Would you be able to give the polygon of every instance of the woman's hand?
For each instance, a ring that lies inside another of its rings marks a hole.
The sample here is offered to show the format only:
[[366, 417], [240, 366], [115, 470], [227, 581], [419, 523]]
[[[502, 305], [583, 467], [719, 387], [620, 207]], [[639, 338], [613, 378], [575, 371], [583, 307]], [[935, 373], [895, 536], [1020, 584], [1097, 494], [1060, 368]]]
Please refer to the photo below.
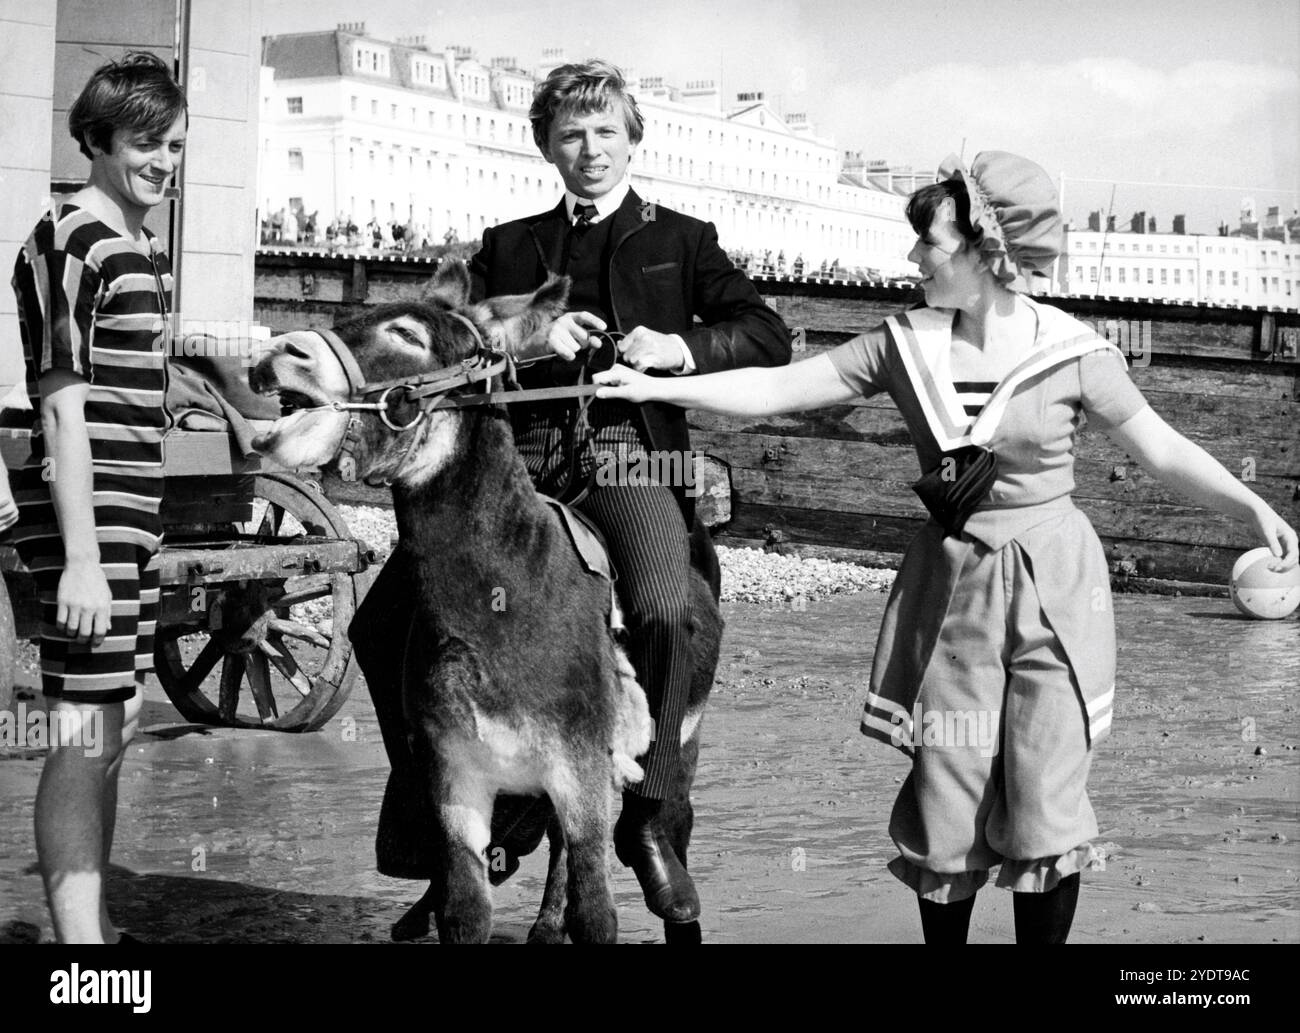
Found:
[[99, 564], [79, 563], [68, 563], [60, 577], [58, 588], [56, 626], [58, 631], [82, 643], [88, 642], [97, 647], [103, 642], [110, 624], [112, 598], [108, 582]]
[[619, 399], [634, 403], [657, 400], [655, 389], [664, 385], [665, 381], [647, 375], [620, 364], [617, 364], [610, 369], [593, 375], [593, 382], [600, 386], [596, 394], [597, 399]]
[[568, 312], [557, 318], [548, 331], [547, 344], [551, 351], [566, 361], [572, 361], [580, 351], [590, 346], [589, 331], [602, 331], [606, 329], [605, 322], [595, 315], [585, 312]]
[[1276, 559], [1268, 564], [1270, 570], [1279, 573], [1295, 568], [1300, 560], [1300, 548], [1297, 541], [1297, 532], [1284, 521], [1274, 510], [1260, 499], [1257, 505], [1252, 507], [1250, 521]]

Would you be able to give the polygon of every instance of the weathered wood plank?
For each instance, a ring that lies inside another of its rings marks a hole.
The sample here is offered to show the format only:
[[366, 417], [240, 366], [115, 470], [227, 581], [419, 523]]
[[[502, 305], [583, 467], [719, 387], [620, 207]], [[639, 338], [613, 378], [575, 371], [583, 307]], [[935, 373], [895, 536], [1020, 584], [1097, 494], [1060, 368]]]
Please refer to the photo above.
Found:
[[[712, 447], [705, 450], [727, 461], [732, 471], [732, 488], [742, 498], [753, 498], [777, 504], [791, 504], [856, 512], [919, 513], [910, 484], [920, 475], [911, 453], [855, 456], [846, 459], [843, 454], [832, 454], [822, 463], [809, 463], [790, 457], [778, 465]], [[1073, 497], [1126, 506], [1164, 505], [1189, 508], [1186, 499], [1168, 489], [1136, 467], [1128, 467], [1128, 480], [1110, 482], [1109, 467], [1095, 466], [1092, 470], [1082, 469], [1086, 464], [1076, 464], [1076, 487]], [[1293, 522], [1300, 521], [1294, 482], [1278, 478], [1259, 478], [1249, 486], [1285, 518]], [[1234, 523], [1208, 510], [1191, 507], [1211, 523], [1236, 527]]]
[[[1144, 394], [1151, 391], [1169, 391], [1211, 395], [1222, 395], [1296, 400], [1300, 399], [1300, 368], [1290, 364], [1272, 362], [1262, 358], [1240, 359], [1201, 358], [1156, 354], [1144, 362], [1130, 356], [1129, 375]], [[810, 331], [804, 336], [804, 349], [793, 357], [795, 362], [832, 350], [856, 335], [847, 332], [837, 333]]]
[[[779, 438], [778, 446], [797, 454], [813, 455], [828, 442], [854, 442], [902, 449], [914, 457], [910, 440], [897, 415], [856, 408], [842, 414], [829, 408], [810, 415], [775, 417], [771, 421], [756, 424], [696, 412], [690, 415], [693, 446], [717, 451], [722, 458], [732, 461], [726, 450], [742, 455], [763, 456], [772, 445], [767, 439]], [[1300, 482], [1300, 443], [1251, 433], [1246, 435], [1222, 431], [1218, 433], [1186, 433], [1187, 437], [1201, 446], [1237, 476], [1254, 475], [1257, 479], [1276, 478]], [[1125, 453], [1099, 430], [1085, 430], [1077, 434], [1075, 448], [1076, 465], [1086, 471], [1075, 476], [1086, 477], [1089, 463], [1101, 464], [1107, 479], [1115, 465], [1135, 466]], [[914, 458], [912, 470], [919, 470]]]
[[[775, 507], [754, 503], [743, 503], [735, 507], [733, 519], [718, 540], [725, 545], [728, 538], [770, 540], [772, 530], [780, 532], [781, 540], [842, 548], [902, 553], [924, 521], [854, 514], [838, 513], [792, 507]], [[1126, 560], [1141, 564], [1142, 570], [1152, 576], [1193, 582], [1224, 584], [1241, 548], [1148, 541], [1135, 541], [1098, 532], [1111, 561]]]

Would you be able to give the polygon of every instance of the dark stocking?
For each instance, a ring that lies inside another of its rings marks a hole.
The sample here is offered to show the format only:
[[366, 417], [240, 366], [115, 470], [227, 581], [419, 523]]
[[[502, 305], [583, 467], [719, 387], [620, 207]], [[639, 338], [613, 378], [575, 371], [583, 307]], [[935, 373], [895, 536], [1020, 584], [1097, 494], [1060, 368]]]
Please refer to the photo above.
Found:
[[1066, 942], [1075, 912], [1080, 884], [1080, 875], [1076, 872], [1060, 881], [1055, 889], [1044, 893], [1013, 893], [1016, 940], [1018, 944], [1062, 944]]
[[976, 895], [972, 894], [970, 897], [952, 903], [942, 904], [918, 897], [924, 938], [926, 944], [965, 944]]

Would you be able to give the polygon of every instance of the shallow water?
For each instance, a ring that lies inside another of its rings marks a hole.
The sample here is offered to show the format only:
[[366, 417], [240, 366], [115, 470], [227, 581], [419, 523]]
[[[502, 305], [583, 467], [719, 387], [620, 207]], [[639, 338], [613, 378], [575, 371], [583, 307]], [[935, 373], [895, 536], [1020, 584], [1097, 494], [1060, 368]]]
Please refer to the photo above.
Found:
[[[1227, 600], [1135, 597], [1116, 599], [1121, 660], [1114, 733], [1097, 750], [1090, 789], [1108, 859], [1106, 871], [1087, 873], [1073, 939], [1079, 942], [1300, 941], [1300, 724], [1295, 707], [1300, 674], [1300, 619], [1260, 623], [1239, 618]], [[711, 942], [832, 941], [903, 942], [919, 940], [914, 901], [883, 867], [894, 854], [886, 829], [893, 800], [909, 766], [906, 757], [857, 733], [857, 721], [885, 596], [864, 594], [812, 603], [802, 612], [730, 603], [717, 685], [704, 725], [704, 747], [696, 789], [697, 831], [689, 859], [702, 894], [704, 937]], [[389, 928], [423, 887], [374, 873], [371, 843], [388, 764], [363, 684], [324, 731], [310, 735], [207, 729], [182, 724], [156, 684], [151, 683], [142, 726], [124, 767], [110, 898], [119, 922], [143, 937], [163, 941], [387, 941]], [[40, 762], [13, 751], [0, 756], [0, 942], [50, 936], [32, 842], [31, 813]], [[522, 940], [541, 894], [545, 859], [538, 853], [496, 894], [497, 940]], [[616, 866], [612, 872], [624, 940], [650, 942], [662, 939], [631, 875]], [[972, 940], [1012, 940], [1009, 895], [988, 889], [976, 907]]]

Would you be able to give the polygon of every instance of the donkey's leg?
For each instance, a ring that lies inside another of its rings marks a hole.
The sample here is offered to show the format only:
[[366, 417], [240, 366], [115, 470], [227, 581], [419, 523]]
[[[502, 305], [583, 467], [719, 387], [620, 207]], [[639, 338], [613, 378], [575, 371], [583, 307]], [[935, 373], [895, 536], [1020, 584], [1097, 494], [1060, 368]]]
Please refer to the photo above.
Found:
[[608, 851], [611, 834], [611, 783], [609, 758], [603, 748], [596, 757], [577, 759], [578, 771], [569, 779], [564, 792], [551, 791], [567, 845], [567, 899], [564, 915], [567, 930], [574, 943], [612, 943], [617, 941], [617, 917], [609, 884]]
[[431, 920], [438, 895], [437, 884], [431, 881], [424, 894], [391, 928], [390, 935], [393, 942], [404, 942], [422, 938], [430, 934]]
[[[690, 796], [699, 757], [699, 714], [689, 710], [682, 730], [687, 737], [681, 747], [679, 767], [672, 781], [660, 815], [660, 822], [679, 860], [688, 869], [688, 852], [694, 819], [693, 807]], [[664, 922], [665, 942], [669, 944], [697, 944], [702, 942], [701, 928], [697, 920], [682, 923]]]
[[547, 878], [541, 906], [539, 913], [528, 935], [528, 943], [562, 943], [565, 936], [565, 917], [568, 871], [567, 846], [558, 815], [553, 813], [547, 828], [549, 853]]
[[431, 883], [432, 907], [441, 943], [488, 942], [492, 921], [487, 862], [493, 804], [498, 787], [487, 784], [474, 764], [458, 762], [462, 752], [468, 753], [474, 746], [446, 737], [436, 745], [429, 743], [416, 751], [428, 764], [430, 800], [434, 814], [434, 838], [437, 870]]

